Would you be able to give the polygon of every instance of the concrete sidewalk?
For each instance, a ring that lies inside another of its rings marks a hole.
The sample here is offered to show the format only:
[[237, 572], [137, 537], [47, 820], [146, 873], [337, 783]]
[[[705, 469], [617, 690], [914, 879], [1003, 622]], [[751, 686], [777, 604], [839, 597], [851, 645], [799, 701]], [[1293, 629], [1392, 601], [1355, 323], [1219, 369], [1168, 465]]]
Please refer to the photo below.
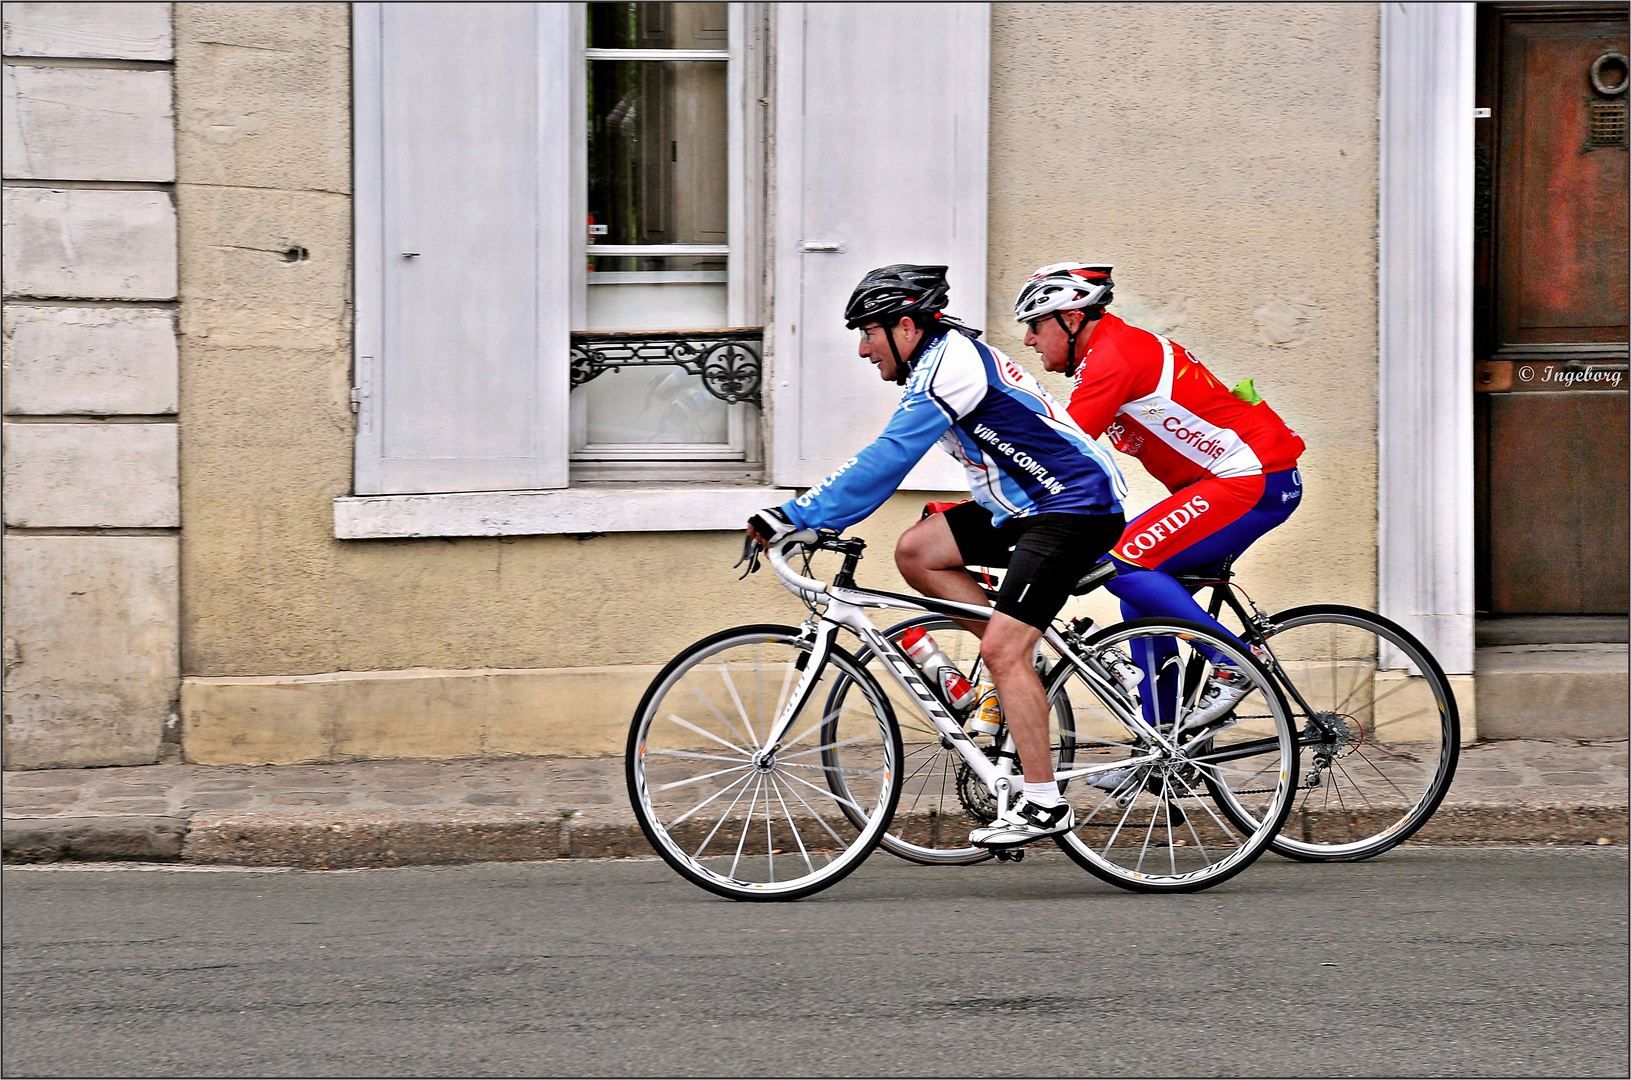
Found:
[[[226, 767], [183, 765], [29, 771], [4, 773], [4, 854], [5, 860], [136, 859], [312, 869], [652, 855], [629, 809], [621, 758], [535, 758], [499, 760], [361, 762], [341, 765]], [[1627, 742], [1576, 743], [1502, 740], [1464, 748], [1456, 779], [1444, 805], [1417, 839], [1421, 841], [1578, 844], [1627, 843]]]

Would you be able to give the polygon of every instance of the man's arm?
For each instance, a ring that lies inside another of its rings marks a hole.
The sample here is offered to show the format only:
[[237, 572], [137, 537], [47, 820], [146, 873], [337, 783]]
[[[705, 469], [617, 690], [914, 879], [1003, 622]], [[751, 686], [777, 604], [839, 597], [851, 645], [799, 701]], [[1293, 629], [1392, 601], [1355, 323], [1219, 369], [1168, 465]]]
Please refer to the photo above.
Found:
[[1067, 409], [1072, 419], [1093, 439], [1104, 434], [1120, 407], [1135, 396], [1133, 386], [1138, 374], [1133, 365], [1118, 357], [1097, 359], [1089, 356], [1083, 359]]
[[844, 528], [870, 515], [895, 492], [908, 472], [951, 425], [952, 419], [923, 391], [908, 392], [881, 435], [832, 474], [800, 496], [783, 504], [780, 509], [797, 528]]

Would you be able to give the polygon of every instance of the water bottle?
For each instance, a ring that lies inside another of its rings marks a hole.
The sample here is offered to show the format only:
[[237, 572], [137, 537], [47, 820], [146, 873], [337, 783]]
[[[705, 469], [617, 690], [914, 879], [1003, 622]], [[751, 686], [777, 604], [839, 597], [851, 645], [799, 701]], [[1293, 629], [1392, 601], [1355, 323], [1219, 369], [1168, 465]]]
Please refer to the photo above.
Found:
[[1144, 676], [1144, 672], [1127, 657], [1114, 647], [1103, 650], [1098, 657], [1128, 694], [1136, 694], [1136, 689]]
[[962, 711], [971, 707], [977, 699], [975, 687], [938, 647], [931, 636], [921, 627], [912, 627], [901, 637], [900, 642], [903, 649], [919, 667], [930, 681], [940, 687], [943, 696], [955, 709]]
[[994, 685], [983, 679], [975, 691], [979, 701], [976, 713], [966, 724], [968, 730], [991, 736], [997, 735], [1001, 730], [1003, 722], [1000, 700]]

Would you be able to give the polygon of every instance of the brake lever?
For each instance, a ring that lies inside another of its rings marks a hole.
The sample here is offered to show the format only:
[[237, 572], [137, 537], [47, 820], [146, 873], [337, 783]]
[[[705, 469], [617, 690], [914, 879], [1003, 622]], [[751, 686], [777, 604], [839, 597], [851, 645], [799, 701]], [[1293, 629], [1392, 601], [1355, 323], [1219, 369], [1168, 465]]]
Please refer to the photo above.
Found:
[[746, 563], [748, 567], [737, 580], [743, 580], [750, 574], [758, 571], [760, 567], [760, 547], [751, 533], [745, 536], [741, 556], [733, 566], [733, 569]]

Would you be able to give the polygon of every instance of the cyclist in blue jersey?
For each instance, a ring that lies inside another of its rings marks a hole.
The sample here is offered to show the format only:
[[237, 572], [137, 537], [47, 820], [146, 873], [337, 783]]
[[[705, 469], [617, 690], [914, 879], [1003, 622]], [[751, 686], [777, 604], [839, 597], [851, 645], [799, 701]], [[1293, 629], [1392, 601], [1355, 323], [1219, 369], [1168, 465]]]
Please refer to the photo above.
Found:
[[1078, 582], [1120, 536], [1125, 483], [1107, 451], [1086, 435], [1034, 377], [944, 312], [949, 292], [944, 267], [897, 264], [873, 270], [856, 286], [845, 311], [847, 327], [861, 331], [859, 354], [877, 366], [880, 377], [905, 386], [900, 403], [880, 436], [803, 495], [750, 517], [748, 532], [765, 545], [805, 528], [843, 528], [870, 515], [893, 493], [912, 467], [935, 442], [965, 466], [974, 500], [925, 518], [900, 537], [895, 558], [904, 579], [925, 595], [984, 606], [986, 596], [965, 568], [968, 564], [1007, 567], [990, 622], [964, 624], [981, 638], [981, 658], [995, 686], [1023, 769], [1023, 795], [990, 825], [971, 832], [971, 844], [1005, 848], [1073, 829], [1073, 810], [1061, 799], [1052, 771], [1046, 695], [1032, 662], [1035, 646]]

